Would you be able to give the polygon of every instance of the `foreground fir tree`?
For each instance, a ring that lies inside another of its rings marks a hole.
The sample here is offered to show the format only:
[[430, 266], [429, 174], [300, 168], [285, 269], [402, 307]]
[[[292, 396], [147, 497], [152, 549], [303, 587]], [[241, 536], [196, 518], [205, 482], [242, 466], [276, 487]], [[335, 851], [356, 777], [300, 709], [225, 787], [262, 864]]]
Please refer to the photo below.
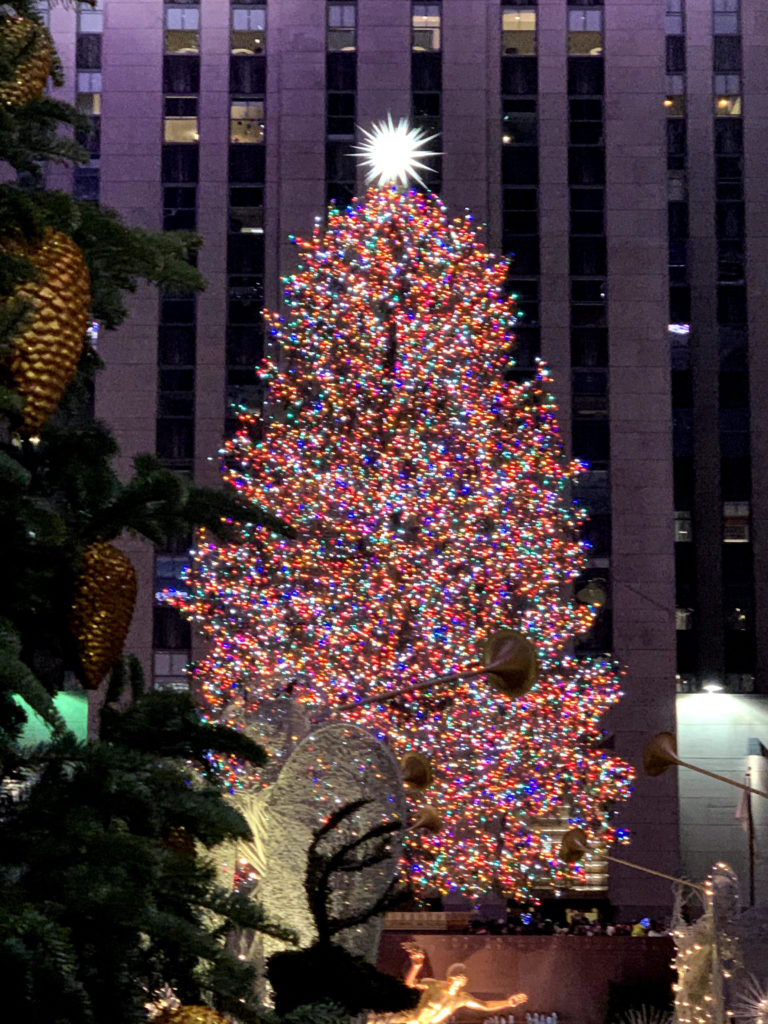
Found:
[[[286, 282], [287, 316], [269, 318], [279, 362], [267, 360], [261, 375], [268, 388], [267, 417], [243, 413], [241, 430], [226, 444], [223, 475], [235, 492], [293, 524], [296, 538], [279, 537], [264, 526], [241, 524], [237, 545], [220, 544], [205, 534], [193, 555], [184, 592], [168, 596], [196, 622], [211, 646], [196, 673], [209, 716], [260, 728], [260, 715], [282, 691], [298, 697], [312, 721], [334, 718], [365, 724], [402, 754], [416, 748], [429, 756], [436, 774], [431, 799], [444, 816], [443, 832], [408, 843], [404, 866], [414, 884], [477, 893], [493, 887], [523, 897], [542, 884], [562, 885], [570, 870], [558, 861], [552, 820], [577, 822], [595, 841], [611, 840], [613, 806], [628, 795], [628, 766], [598, 748], [600, 715], [619, 697], [618, 672], [608, 660], [573, 658], [572, 641], [589, 629], [596, 610], [573, 600], [569, 585], [584, 567], [585, 553], [578, 536], [581, 515], [568, 496], [578, 467], [564, 458], [544, 368], [533, 382], [515, 385], [506, 379], [514, 313], [502, 290], [507, 267], [484, 250], [470, 218], [449, 222], [435, 197], [380, 187], [347, 212], [332, 211], [326, 228], [300, 242], [301, 266]], [[538, 658], [537, 685], [517, 702], [495, 691], [484, 677], [370, 701], [371, 694], [400, 689], [477, 662], [483, 640], [499, 628], [510, 628], [533, 644]], [[251, 769], [230, 763], [233, 780]]]
[[[86, 325], [95, 320], [107, 330], [125, 317], [124, 296], [142, 279], [177, 292], [200, 289], [203, 281], [187, 259], [197, 242], [192, 236], [157, 235], [127, 228], [113, 212], [43, 188], [43, 161], [79, 158], [79, 149], [58, 129], [79, 123], [76, 112], [44, 95], [46, 82], [57, 74], [54, 48], [36, 13], [37, 4], [22, 0], [0, 7], [0, 157], [25, 179], [0, 184], [0, 529], [4, 544], [0, 615], [0, 967], [4, 981], [3, 1012], [9, 1019], [48, 1024], [133, 1024], [147, 1019], [146, 1004], [168, 986], [185, 1002], [216, 1004], [244, 1022], [261, 1017], [252, 995], [252, 971], [226, 950], [225, 937], [235, 927], [269, 928], [256, 906], [219, 888], [207, 853], [214, 845], [249, 833], [243, 819], [224, 801], [218, 781], [206, 775], [209, 750], [259, 764], [264, 756], [260, 746], [223, 728], [204, 726], [188, 695], [142, 694], [139, 673], [130, 669], [135, 704], [120, 713], [125, 667], [119, 657], [131, 615], [135, 581], [129, 561], [112, 542], [127, 530], [158, 544], [203, 523], [226, 538], [231, 516], [260, 517], [230, 497], [194, 487], [163, 468], [151, 455], [137, 458], [133, 477], [120, 480], [112, 465], [117, 449], [113, 437], [88, 413], [88, 394], [100, 360], [86, 338]], [[88, 689], [99, 686], [113, 668], [99, 741], [81, 745], [68, 733], [52, 702], [55, 694], [73, 675]], [[49, 723], [52, 740], [32, 753], [18, 744], [26, 716], [20, 696]]]

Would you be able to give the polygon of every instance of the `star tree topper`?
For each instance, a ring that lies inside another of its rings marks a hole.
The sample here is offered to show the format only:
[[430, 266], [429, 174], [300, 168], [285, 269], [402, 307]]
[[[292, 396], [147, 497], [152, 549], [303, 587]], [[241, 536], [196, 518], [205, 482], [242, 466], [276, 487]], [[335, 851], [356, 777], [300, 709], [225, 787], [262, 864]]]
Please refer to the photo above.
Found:
[[384, 186], [400, 183], [404, 187], [408, 186], [409, 180], [414, 179], [423, 187], [427, 187], [417, 170], [433, 171], [428, 165], [420, 161], [420, 157], [439, 156], [440, 152], [424, 149], [437, 135], [428, 136], [424, 130], [410, 125], [406, 118], [402, 118], [395, 124], [390, 113], [386, 120], [375, 123], [370, 129], [360, 128], [365, 140], [355, 147], [355, 152], [366, 171], [366, 183]]

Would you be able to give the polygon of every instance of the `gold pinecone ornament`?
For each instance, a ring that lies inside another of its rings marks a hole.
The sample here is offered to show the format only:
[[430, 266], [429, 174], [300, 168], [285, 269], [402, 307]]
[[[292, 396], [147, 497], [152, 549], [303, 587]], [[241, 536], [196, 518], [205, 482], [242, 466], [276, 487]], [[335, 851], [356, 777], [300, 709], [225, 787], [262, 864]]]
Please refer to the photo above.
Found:
[[16, 15], [6, 15], [0, 24], [0, 54], [14, 66], [12, 79], [0, 82], [0, 103], [7, 106], [21, 106], [43, 95], [47, 81], [52, 72], [55, 51], [49, 34], [46, 28], [32, 19]]
[[11, 385], [25, 400], [22, 418], [24, 429], [29, 432], [37, 431], [57, 407], [65, 389], [75, 373], [83, 346], [90, 304], [90, 275], [82, 252], [69, 236], [47, 228], [40, 242], [33, 245], [13, 242], [7, 248], [33, 265], [39, 275], [16, 286], [12, 295], [32, 307], [19, 333], [14, 337], [8, 364]]
[[82, 570], [77, 580], [70, 616], [70, 630], [76, 639], [79, 663], [77, 675], [85, 689], [96, 689], [121, 653], [131, 622], [136, 601], [137, 585], [135, 570], [129, 558], [114, 546], [105, 542], [96, 542], [85, 550]]

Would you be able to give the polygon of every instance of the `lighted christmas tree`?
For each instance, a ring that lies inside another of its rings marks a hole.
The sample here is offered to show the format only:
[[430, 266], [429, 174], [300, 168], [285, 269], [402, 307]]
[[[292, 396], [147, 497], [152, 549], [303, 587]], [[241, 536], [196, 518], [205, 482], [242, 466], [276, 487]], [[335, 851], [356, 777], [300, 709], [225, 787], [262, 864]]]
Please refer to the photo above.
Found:
[[[449, 222], [439, 199], [389, 186], [371, 188], [362, 202], [344, 212], [335, 210], [301, 247], [301, 266], [286, 282], [287, 317], [268, 314], [275, 354], [260, 370], [268, 394], [264, 415], [243, 412], [240, 431], [225, 445], [224, 478], [238, 493], [294, 526], [296, 538], [278, 537], [262, 526], [242, 527], [243, 544], [228, 547], [203, 536], [191, 560], [183, 591], [168, 597], [199, 625], [210, 647], [194, 671], [210, 717], [254, 723], [286, 690], [302, 704], [310, 721], [340, 719], [366, 725], [400, 755], [413, 748], [424, 752], [435, 768], [431, 799], [445, 820], [442, 832], [407, 842], [404, 867], [414, 884], [475, 893], [495, 886], [522, 897], [543, 884], [561, 885], [574, 871], [561, 863], [546, 821], [568, 819], [597, 840], [612, 839], [612, 807], [629, 793], [630, 770], [600, 748], [598, 719], [619, 696], [618, 672], [608, 660], [573, 658], [571, 642], [590, 627], [596, 610], [573, 599], [569, 585], [584, 567], [585, 551], [578, 532], [582, 516], [569, 497], [578, 467], [564, 459], [545, 367], [531, 383], [508, 381], [514, 310], [503, 289], [507, 266], [484, 248], [471, 217]], [[484, 638], [500, 628], [512, 628], [533, 643], [538, 659], [538, 683], [518, 701], [498, 693], [483, 675], [386, 699], [386, 693], [477, 662]], [[231, 764], [233, 784], [244, 780], [246, 768]]]

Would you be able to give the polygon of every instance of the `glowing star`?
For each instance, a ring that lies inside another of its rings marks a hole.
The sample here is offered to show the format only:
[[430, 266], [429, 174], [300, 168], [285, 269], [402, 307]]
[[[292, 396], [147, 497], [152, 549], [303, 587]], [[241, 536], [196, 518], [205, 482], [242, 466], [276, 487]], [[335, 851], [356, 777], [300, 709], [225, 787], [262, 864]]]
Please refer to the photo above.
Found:
[[370, 130], [360, 129], [366, 140], [354, 149], [366, 170], [366, 182], [384, 186], [399, 183], [406, 188], [411, 178], [426, 187], [416, 168], [433, 171], [428, 165], [421, 162], [420, 157], [439, 156], [439, 152], [423, 149], [425, 145], [435, 139], [437, 135], [427, 136], [422, 129], [410, 126], [404, 117], [395, 125], [390, 114], [386, 120], [374, 124]]

